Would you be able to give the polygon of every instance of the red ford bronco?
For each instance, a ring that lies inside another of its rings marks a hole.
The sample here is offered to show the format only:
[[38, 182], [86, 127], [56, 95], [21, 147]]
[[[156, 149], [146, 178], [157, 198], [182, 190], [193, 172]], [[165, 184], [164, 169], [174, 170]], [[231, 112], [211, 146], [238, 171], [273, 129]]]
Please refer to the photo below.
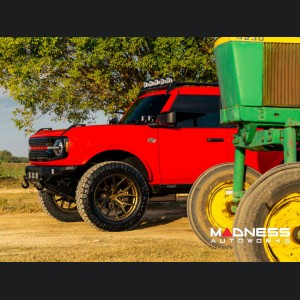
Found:
[[[39, 191], [38, 195], [45, 212], [61, 221], [70, 222], [82, 220], [99, 229], [110, 231], [123, 231], [134, 227], [141, 221], [151, 199], [167, 196], [170, 200], [177, 193], [187, 193], [199, 175], [209, 168], [220, 163], [234, 161], [234, 146], [232, 141], [237, 129], [233, 124], [220, 124], [220, 91], [217, 84], [178, 82], [167, 78], [145, 82], [136, 100], [135, 99], [120, 120], [103, 125], [91, 125], [77, 124], [65, 129], [41, 128], [29, 138], [29, 152], [30, 166], [26, 167], [23, 185], [26, 189], [31, 182]], [[250, 151], [246, 156], [246, 164], [261, 173], [283, 162], [283, 155], [281, 151]]]

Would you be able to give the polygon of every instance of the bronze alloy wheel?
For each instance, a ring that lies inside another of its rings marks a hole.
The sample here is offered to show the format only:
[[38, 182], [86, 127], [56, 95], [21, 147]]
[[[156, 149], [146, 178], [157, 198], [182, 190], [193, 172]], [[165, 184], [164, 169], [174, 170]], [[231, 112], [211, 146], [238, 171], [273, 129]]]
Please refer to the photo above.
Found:
[[38, 192], [38, 197], [42, 206], [43, 210], [49, 215], [58, 220], [64, 222], [73, 222], [82, 221], [82, 219], [78, 212], [76, 203], [74, 199], [68, 199], [62, 196], [56, 195], [45, 189]]
[[55, 195], [52, 195], [53, 199], [53, 201], [57, 206], [57, 207], [63, 211], [68, 212], [72, 212], [77, 211], [77, 208], [75, 200], [71, 199], [68, 199], [64, 197]]
[[129, 217], [135, 210], [137, 206], [138, 202], [138, 192], [132, 180], [125, 176], [120, 174], [114, 174], [102, 178], [96, 187], [94, 193], [94, 203], [96, 210], [110, 220], [121, 220]]
[[88, 223], [92, 226], [102, 230], [111, 231], [123, 231], [134, 228], [141, 220], [148, 206], [149, 198], [149, 192], [147, 182], [140, 172], [134, 167], [128, 163], [117, 161], [107, 161], [95, 165], [88, 169], [81, 178], [77, 187], [76, 194], [76, 200], [78, 211], [84, 221]]

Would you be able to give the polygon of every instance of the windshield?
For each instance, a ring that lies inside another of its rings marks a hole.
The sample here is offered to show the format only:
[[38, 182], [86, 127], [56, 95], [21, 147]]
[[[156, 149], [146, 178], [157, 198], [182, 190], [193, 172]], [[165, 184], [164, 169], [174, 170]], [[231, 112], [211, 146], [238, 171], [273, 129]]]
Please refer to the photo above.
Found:
[[141, 98], [136, 100], [119, 122], [119, 123], [123, 124], [138, 123], [142, 123], [155, 122], [158, 115], [169, 98], [169, 94], [163, 94], [161, 95], [157, 95]]

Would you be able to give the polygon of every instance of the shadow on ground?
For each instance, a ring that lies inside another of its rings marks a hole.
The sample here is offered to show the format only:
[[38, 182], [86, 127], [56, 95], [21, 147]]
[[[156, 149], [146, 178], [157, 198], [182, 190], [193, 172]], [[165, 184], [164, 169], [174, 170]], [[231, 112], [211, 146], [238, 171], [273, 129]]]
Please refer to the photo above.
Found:
[[173, 222], [182, 218], [187, 218], [186, 203], [168, 202], [166, 203], [150, 203], [149, 207], [142, 219], [140, 224], [133, 229], [136, 230], [163, 225]]

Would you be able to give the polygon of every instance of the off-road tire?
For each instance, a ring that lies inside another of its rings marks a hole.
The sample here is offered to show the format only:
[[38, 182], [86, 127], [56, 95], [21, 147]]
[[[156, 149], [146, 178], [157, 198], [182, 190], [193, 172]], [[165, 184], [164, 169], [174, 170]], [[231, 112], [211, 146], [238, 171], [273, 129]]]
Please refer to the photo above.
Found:
[[[85, 221], [95, 228], [106, 231], [123, 231], [131, 229], [137, 225], [141, 220], [148, 206], [149, 200], [149, 193], [148, 186], [144, 178], [138, 170], [132, 166], [126, 163], [117, 161], [106, 161], [98, 164], [87, 170], [81, 178], [77, 187], [76, 194], [76, 201], [79, 213], [84, 221]], [[126, 190], [129, 191], [130, 196], [126, 197]], [[101, 191], [101, 195], [96, 197], [96, 193]], [[121, 189], [117, 191], [116, 188], [124, 188], [124, 191]], [[116, 210], [121, 211], [119, 215]], [[115, 184], [110, 184], [115, 180]], [[131, 195], [134, 193], [135, 197]], [[119, 220], [115, 217], [120, 218]], [[123, 200], [123, 198], [128, 200]]]
[[[71, 202], [65, 200], [66, 206], [62, 208], [62, 202], [57, 203], [57, 198], [59, 199], [60, 198], [64, 200], [64, 198], [63, 197], [57, 196], [46, 190], [42, 190], [38, 192], [38, 198], [45, 213], [58, 220], [64, 222], [75, 222], [82, 221], [82, 219], [77, 210], [75, 201], [71, 201]], [[68, 207], [70, 203], [73, 207], [69, 208]]]

